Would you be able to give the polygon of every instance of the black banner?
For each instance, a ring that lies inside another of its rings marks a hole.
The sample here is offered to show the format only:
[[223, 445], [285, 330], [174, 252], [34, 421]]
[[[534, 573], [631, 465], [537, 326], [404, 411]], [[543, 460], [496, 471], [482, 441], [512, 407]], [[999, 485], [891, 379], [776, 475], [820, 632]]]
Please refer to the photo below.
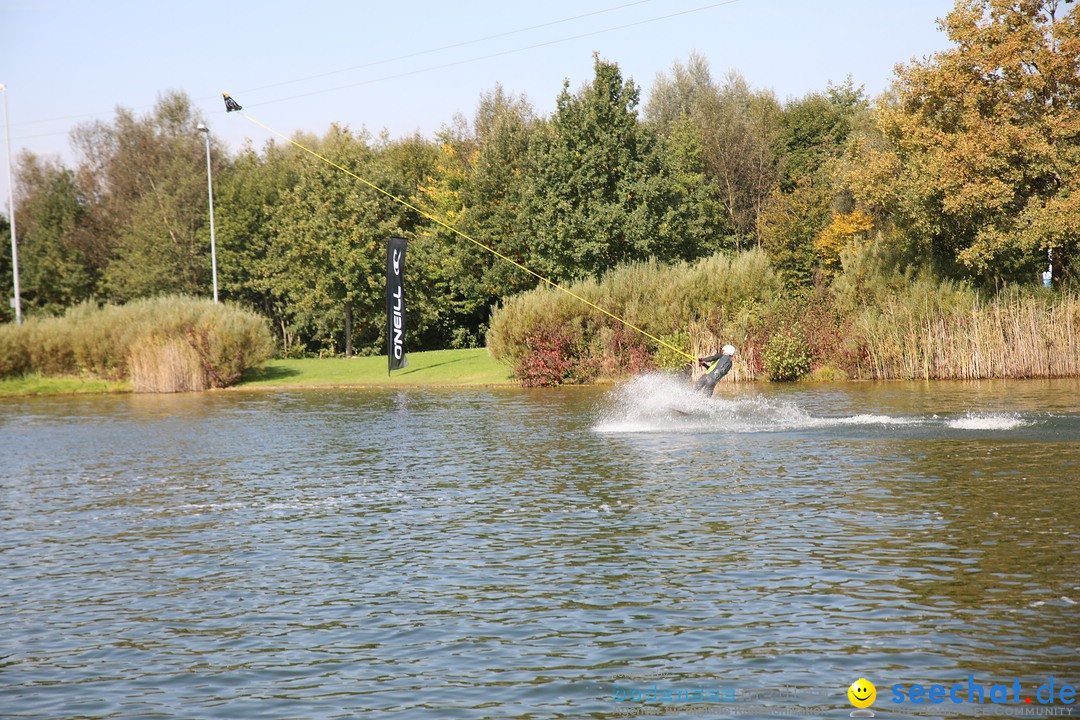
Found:
[[409, 366], [404, 354], [405, 318], [404, 266], [407, 240], [403, 238], [390, 238], [388, 245], [386, 271], [387, 290], [386, 295], [387, 346], [388, 354], [388, 372]]

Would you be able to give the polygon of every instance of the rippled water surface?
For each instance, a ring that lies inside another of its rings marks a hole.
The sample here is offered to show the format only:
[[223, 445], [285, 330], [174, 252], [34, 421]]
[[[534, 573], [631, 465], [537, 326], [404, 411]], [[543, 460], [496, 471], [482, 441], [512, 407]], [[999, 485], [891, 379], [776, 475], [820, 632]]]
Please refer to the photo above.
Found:
[[893, 684], [1022, 681], [1028, 695], [1052, 674], [1059, 686], [1080, 679], [1080, 382], [1054, 381], [770, 387], [722, 384], [716, 398], [705, 402], [664, 377], [642, 377], [614, 388], [309, 391], [0, 399], [0, 716], [21, 718], [606, 718], [622, 710], [615, 684], [727, 688], [828, 687], [822, 715], [848, 717], [847, 685], [860, 676], [872, 679], [882, 699]]

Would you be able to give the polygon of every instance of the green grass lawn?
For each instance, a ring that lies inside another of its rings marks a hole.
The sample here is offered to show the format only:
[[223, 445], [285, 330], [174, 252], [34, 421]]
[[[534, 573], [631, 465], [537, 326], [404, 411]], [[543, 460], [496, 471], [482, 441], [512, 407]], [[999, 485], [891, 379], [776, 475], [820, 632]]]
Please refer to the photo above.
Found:
[[235, 387], [240, 388], [280, 388], [334, 386], [457, 386], [480, 385], [515, 385], [516, 381], [510, 378], [510, 369], [491, 358], [484, 348], [417, 352], [406, 354], [410, 366], [387, 376], [387, 356], [316, 359], [293, 359], [271, 360], [262, 367], [249, 371]]
[[91, 378], [85, 378], [70, 376], [42, 376], [38, 374], [29, 374], [20, 377], [0, 379], [0, 396], [9, 395], [71, 394], [120, 392], [131, 392], [131, 383], [109, 381]]
[[[493, 360], [484, 348], [475, 349], [417, 352], [406, 355], [410, 366], [387, 376], [387, 356], [343, 358], [271, 360], [261, 367], [248, 371], [235, 388], [292, 388], [342, 386], [445, 386], [517, 385], [511, 377], [509, 368]], [[89, 393], [132, 392], [131, 383], [66, 376], [53, 377], [30, 374], [21, 377], [0, 379], [0, 396]]]

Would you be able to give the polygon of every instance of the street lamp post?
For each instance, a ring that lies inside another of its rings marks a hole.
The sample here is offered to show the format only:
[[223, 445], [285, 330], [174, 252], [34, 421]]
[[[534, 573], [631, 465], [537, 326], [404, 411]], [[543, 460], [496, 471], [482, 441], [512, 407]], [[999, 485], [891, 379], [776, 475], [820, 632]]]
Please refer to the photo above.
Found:
[[210, 227], [211, 250], [212, 264], [213, 299], [216, 304], [219, 300], [218, 295], [218, 288], [216, 264], [216, 248], [215, 229], [214, 206], [212, 184], [211, 160], [209, 130], [203, 123], [199, 123], [197, 127], [198, 131], [204, 134], [206, 150], [208, 191]]
[[0, 82], [0, 88], [4, 93], [4, 110], [7, 159], [11, 245], [14, 295], [13, 302], [17, 324], [22, 325], [22, 318], [19, 276], [15, 210], [10, 133], [10, 121], [9, 121], [6, 84]]

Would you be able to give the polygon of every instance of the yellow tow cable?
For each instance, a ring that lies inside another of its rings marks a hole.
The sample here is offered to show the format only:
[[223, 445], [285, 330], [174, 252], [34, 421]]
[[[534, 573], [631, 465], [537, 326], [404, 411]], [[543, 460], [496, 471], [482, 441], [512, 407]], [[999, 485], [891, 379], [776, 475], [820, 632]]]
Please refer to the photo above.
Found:
[[459, 230], [433, 215], [417, 207], [405, 200], [389, 192], [297, 141], [268, 126], [236, 108], [230, 108], [229, 103], [232, 99], [225, 93], [226, 104], [230, 112], [235, 111], [249, 121], [359, 181], [376, 191], [410, 209], [419, 215], [441, 226], [501, 259], [532, 275], [550, 286], [567, 294], [590, 307], [619, 322], [659, 344], [693, 361], [698, 359], [694, 356], [651, 334], [643, 329], [586, 299]]

